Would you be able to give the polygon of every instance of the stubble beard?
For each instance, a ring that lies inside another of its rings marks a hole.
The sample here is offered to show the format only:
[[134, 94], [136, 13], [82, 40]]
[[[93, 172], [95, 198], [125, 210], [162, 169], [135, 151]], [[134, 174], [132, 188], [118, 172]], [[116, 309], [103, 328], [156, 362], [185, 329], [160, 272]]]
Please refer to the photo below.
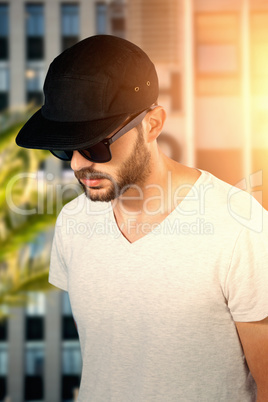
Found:
[[132, 187], [142, 186], [145, 182], [151, 172], [151, 155], [148, 149], [146, 148], [142, 131], [143, 128], [137, 127], [138, 132], [138, 136], [132, 152], [128, 159], [124, 162], [117, 173], [117, 177], [115, 178], [107, 174], [101, 173], [89, 168], [87, 169], [83, 169], [83, 176], [86, 177], [87, 173], [92, 178], [102, 178], [110, 181], [108, 189], [106, 186], [101, 186], [90, 188], [84, 185], [79, 179], [79, 173], [74, 174], [83, 188], [86, 197], [92, 201], [109, 202], [119, 197]]

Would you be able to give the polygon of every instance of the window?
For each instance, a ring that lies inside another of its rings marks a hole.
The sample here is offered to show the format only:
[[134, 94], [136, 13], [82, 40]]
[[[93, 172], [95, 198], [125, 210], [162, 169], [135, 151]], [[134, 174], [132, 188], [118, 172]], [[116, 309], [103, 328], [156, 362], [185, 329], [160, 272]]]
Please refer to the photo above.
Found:
[[68, 316], [72, 315], [72, 312], [69, 297], [68, 292], [62, 292], [62, 311], [63, 315]]
[[5, 344], [1, 344], [3, 345], [0, 345], [0, 376], [6, 376], [8, 372], [8, 350], [6, 345]]
[[3, 319], [5, 320], [0, 320], [0, 342], [6, 341], [7, 339], [7, 321], [8, 323], [7, 319]]
[[8, 107], [9, 99], [8, 100], [9, 86], [9, 71], [7, 67], [0, 67], [0, 112], [4, 110]]
[[80, 347], [78, 342], [74, 341], [75, 342], [66, 342], [63, 347], [62, 358], [62, 370], [63, 374], [70, 375], [80, 375], [81, 371], [82, 363], [81, 356]]
[[232, 13], [197, 13], [195, 21], [196, 43], [196, 87], [197, 95], [203, 96], [212, 95], [235, 95], [239, 94], [240, 88], [240, 71], [239, 48], [239, 20], [237, 15]]
[[125, 8], [124, 4], [120, 1], [112, 1], [109, 8], [110, 20], [110, 26], [111, 34], [115, 36], [117, 36], [123, 38], [125, 37]]
[[267, 111], [268, 99], [268, 39], [268, 11], [264, 11], [252, 12], [250, 18], [251, 25], [250, 26], [251, 30], [250, 34], [251, 40], [250, 44], [251, 46], [250, 51], [251, 55], [250, 59], [251, 63], [251, 84], [252, 106], [252, 134], [252, 144], [253, 148], [264, 150], [268, 148], [268, 138], [267, 134], [268, 126], [268, 115]]
[[78, 338], [78, 334], [76, 329], [74, 321], [73, 316], [63, 316], [62, 319], [63, 320], [62, 325], [62, 338], [66, 340], [71, 339], [76, 339]]
[[264, 12], [258, 12], [252, 13], [251, 18], [251, 51], [252, 91], [254, 95], [267, 95], [268, 91], [268, 54], [267, 56], [268, 48], [268, 11]]
[[32, 316], [30, 317], [26, 317], [26, 340], [32, 340], [30, 341], [40, 340], [44, 339], [44, 318], [42, 317], [36, 317]]
[[45, 79], [45, 71], [43, 65], [43, 63], [37, 62], [31, 62], [33, 63], [28, 63], [26, 70], [26, 99], [27, 103], [31, 103], [32, 102], [36, 105], [42, 105], [43, 103], [43, 91], [42, 91], [44, 79]]
[[162, 79], [159, 91], [160, 102], [164, 102], [171, 111], [172, 112], [177, 112], [181, 111], [182, 107], [182, 92], [181, 73], [178, 69], [174, 69], [165, 74], [165, 79]]
[[197, 50], [198, 70], [199, 73], [207, 73], [211, 74], [220, 73], [231, 73], [237, 70], [237, 54], [235, 46], [226, 44], [227, 45], [215, 45], [199, 45]]
[[80, 31], [79, 10], [79, 6], [76, 4], [62, 4], [61, 9], [61, 24], [62, 46], [62, 51], [70, 47], [79, 41]]
[[68, 294], [67, 292], [63, 292], [62, 297], [62, 309], [63, 313], [62, 318], [62, 339], [67, 340], [78, 339], [78, 334], [75, 326], [70, 303]]
[[96, 34], [109, 34], [120, 37], [125, 38], [125, 5], [120, 1], [113, 1], [108, 5], [104, 2], [100, 2], [96, 3]]
[[76, 398], [77, 398], [77, 390], [79, 389], [80, 381], [80, 376], [70, 375], [68, 376], [63, 376], [62, 379], [62, 400], [65, 402], [65, 401], [72, 402], [75, 400], [74, 398], [76, 394]]
[[111, 19], [111, 30], [113, 34], [113, 35], [122, 37], [125, 36], [125, 19], [121, 17], [116, 17]]
[[181, 36], [181, 2], [172, 0], [155, 1], [155, 0], [138, 1], [140, 15], [136, 15], [137, 9], [134, 1], [128, 2], [128, 11], [130, 14], [133, 8], [134, 14], [132, 18], [128, 21], [128, 29], [132, 32], [138, 32], [139, 41], [142, 45], [143, 49], [148, 51], [151, 59], [156, 63], [180, 63], [180, 45], [179, 41]]
[[182, 95], [181, 75], [179, 72], [172, 72], [171, 75], [171, 110], [173, 111], [177, 111], [181, 110], [182, 106], [182, 98], [181, 93]]
[[8, 17], [8, 6], [5, 4], [0, 4], [0, 60], [7, 60], [9, 56], [8, 53], [8, 39], [9, 29], [8, 22], [9, 24]]
[[1, 401], [4, 400], [4, 399], [7, 395], [7, 377], [5, 376], [1, 376], [0, 374], [0, 399]]
[[26, 4], [26, 28], [27, 42], [26, 46], [27, 50], [27, 57], [26, 55], [27, 60], [40, 60], [44, 59], [44, 6], [41, 4]]
[[4, 400], [5, 396], [6, 398], [7, 390], [7, 384], [8, 364], [8, 350], [6, 345], [2, 344], [1, 346], [0, 344], [0, 400]]
[[78, 342], [69, 342], [64, 344], [62, 354], [62, 374], [63, 372], [62, 381], [62, 400], [73, 400], [74, 390], [78, 388], [80, 383], [80, 379], [82, 366], [82, 361], [81, 356], [80, 347]]
[[9, 87], [9, 74], [8, 69], [4, 67], [0, 67], [0, 90], [1, 92], [5, 92], [8, 91]]
[[97, 3], [96, 6], [96, 34], [107, 34], [108, 25], [107, 12], [107, 5], [104, 3]]
[[40, 344], [37, 345], [29, 344], [26, 347], [26, 363], [25, 372], [27, 375], [34, 376], [41, 376], [43, 375], [44, 367], [44, 346]]
[[26, 311], [26, 332], [25, 336], [27, 341], [38, 341], [44, 339], [44, 324], [45, 302], [45, 295], [40, 292], [29, 292], [30, 300], [27, 306]]
[[41, 292], [28, 292], [29, 298], [29, 303], [28, 301], [26, 312], [28, 316], [44, 316], [45, 312], [45, 294]]
[[42, 344], [36, 345], [28, 344], [26, 347], [25, 384], [25, 394], [24, 396], [26, 401], [34, 400], [43, 399], [44, 395], [43, 383], [44, 365], [44, 347]]
[[1, 68], [0, 66], [0, 112], [3, 111], [8, 108], [9, 102], [9, 91], [8, 93], [9, 85], [9, 72], [7, 68]]

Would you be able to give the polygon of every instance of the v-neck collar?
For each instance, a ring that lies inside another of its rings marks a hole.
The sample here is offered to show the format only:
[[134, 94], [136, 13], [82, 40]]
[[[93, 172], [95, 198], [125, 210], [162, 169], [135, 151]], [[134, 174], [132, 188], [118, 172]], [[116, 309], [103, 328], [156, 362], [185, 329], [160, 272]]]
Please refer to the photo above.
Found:
[[[138, 245], [145, 243], [154, 239], [154, 231], [151, 231], [145, 235], [133, 242], [130, 242], [123, 234], [119, 228], [114, 214], [113, 208], [111, 208], [109, 214], [109, 218], [112, 223], [113, 227], [115, 227], [116, 233], [116, 237], [124, 247], [130, 248], [134, 248]], [[205, 180], [205, 176], [206, 172], [200, 169], [197, 169], [201, 174], [194, 183], [189, 191], [186, 195], [176, 207], [157, 225], [159, 229], [168, 222], [167, 221], [171, 219], [177, 215], [179, 207], [181, 209], [186, 202], [192, 201], [191, 193], [193, 188], [199, 186]]]

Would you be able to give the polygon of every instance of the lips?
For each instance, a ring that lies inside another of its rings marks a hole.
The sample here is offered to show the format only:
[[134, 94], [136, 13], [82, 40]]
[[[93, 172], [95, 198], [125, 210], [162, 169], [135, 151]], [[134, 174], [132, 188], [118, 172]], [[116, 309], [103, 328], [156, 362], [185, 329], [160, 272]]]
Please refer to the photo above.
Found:
[[85, 178], [81, 179], [81, 182], [85, 185], [91, 187], [97, 186], [100, 185], [100, 184], [103, 179], [88, 179]]

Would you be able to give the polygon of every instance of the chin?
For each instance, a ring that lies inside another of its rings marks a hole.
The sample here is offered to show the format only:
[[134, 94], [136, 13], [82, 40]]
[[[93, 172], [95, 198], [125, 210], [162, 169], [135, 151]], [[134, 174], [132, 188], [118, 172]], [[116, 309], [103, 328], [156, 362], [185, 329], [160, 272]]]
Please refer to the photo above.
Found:
[[85, 194], [87, 198], [94, 202], [109, 202], [115, 199], [116, 197], [114, 191], [111, 189], [104, 189], [103, 187], [99, 187], [89, 188], [85, 187], [84, 190]]

